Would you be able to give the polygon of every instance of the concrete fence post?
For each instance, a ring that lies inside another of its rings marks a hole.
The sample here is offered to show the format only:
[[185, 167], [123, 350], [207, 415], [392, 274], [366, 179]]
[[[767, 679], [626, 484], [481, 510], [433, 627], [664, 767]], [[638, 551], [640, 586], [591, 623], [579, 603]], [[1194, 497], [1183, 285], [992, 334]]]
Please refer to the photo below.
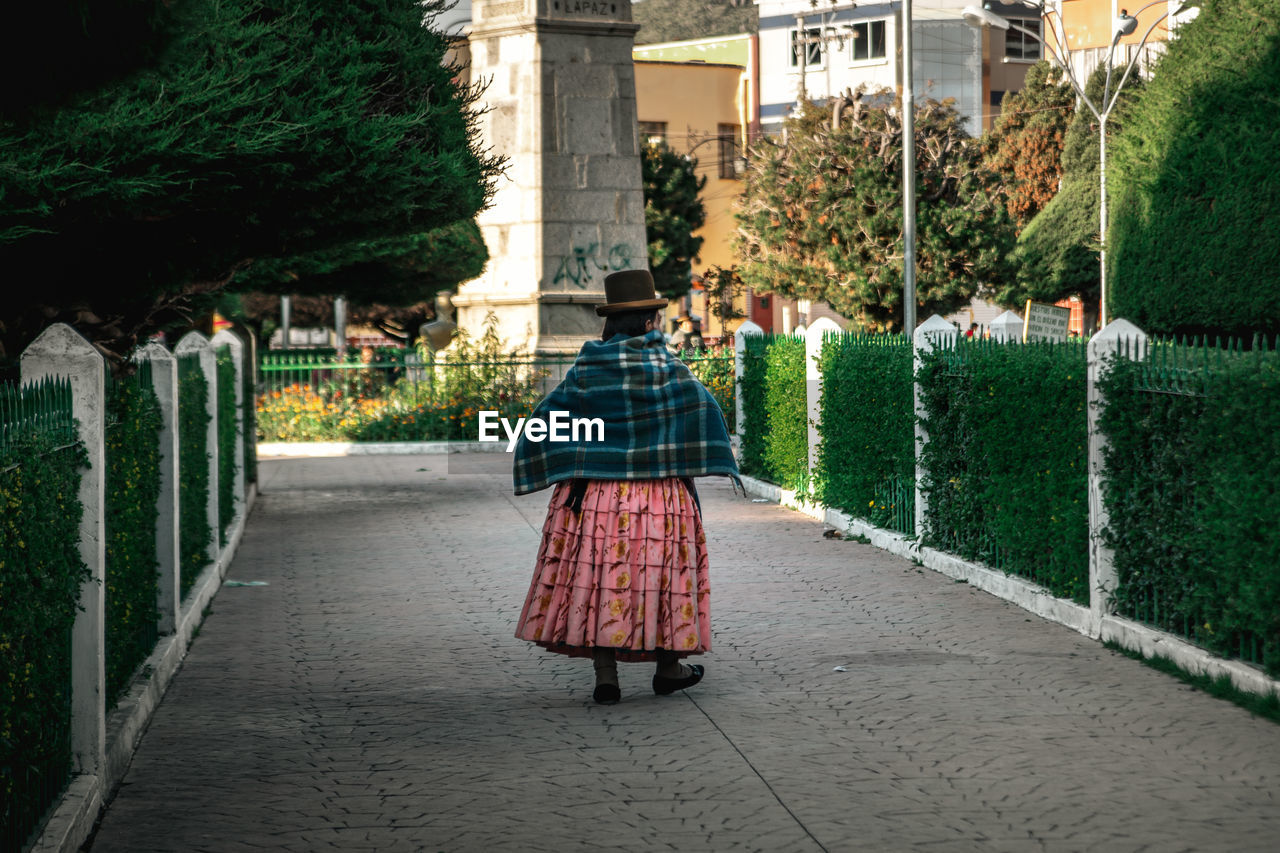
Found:
[[159, 470], [159, 492], [157, 506], [156, 546], [158, 562], [158, 632], [164, 636], [176, 632], [177, 619], [181, 611], [180, 572], [180, 516], [178, 466], [179, 462], [178, 419], [178, 390], [177, 359], [161, 344], [151, 341], [136, 353], [135, 360], [150, 362], [153, 386], [159, 405], [161, 416]]
[[913, 337], [913, 396], [916, 419], [915, 432], [915, 536], [918, 542], [923, 540], [927, 510], [927, 504], [922, 487], [924, 471], [921, 461], [922, 450], [928, 441], [928, 434], [921, 420], [925, 414], [921, 398], [918, 376], [923, 357], [938, 346], [954, 346], [958, 336], [958, 327], [935, 314], [915, 329]]
[[1103, 498], [1105, 484], [1105, 455], [1108, 444], [1105, 436], [1098, 430], [1098, 420], [1105, 401], [1097, 385], [1105, 375], [1114, 356], [1138, 360], [1145, 356], [1148, 340], [1147, 334], [1126, 319], [1112, 321], [1090, 340], [1087, 347], [1088, 492], [1089, 508], [1089, 560], [1091, 625], [1090, 636], [1100, 636], [1102, 619], [1111, 613], [1112, 606], [1111, 597], [1117, 585], [1113, 550], [1105, 544], [1103, 534], [1110, 520]]
[[746, 341], [746, 335], [763, 335], [763, 328], [748, 319], [742, 323], [734, 333], [735, 360], [734, 365], [735, 415], [735, 433], [740, 439], [742, 435], [744, 416], [741, 387]]
[[46, 328], [24, 351], [19, 362], [22, 384], [31, 384], [49, 377], [65, 377], [71, 381], [74, 417], [79, 421], [79, 437], [87, 453], [89, 466], [80, 479], [79, 497], [83, 510], [80, 528], [79, 553], [91, 576], [81, 587], [78, 612], [72, 629], [71, 718], [71, 746], [75, 773], [98, 775], [105, 763], [105, 665], [104, 626], [105, 550], [105, 361], [99, 352], [72, 327], [59, 323]]
[[819, 426], [821, 418], [821, 403], [822, 385], [820, 369], [820, 359], [824, 340], [828, 334], [841, 332], [839, 325], [829, 318], [823, 317], [816, 320], [804, 331], [806, 355], [806, 384], [808, 455], [808, 470], [811, 478], [818, 469], [818, 448], [820, 440]]
[[224, 345], [229, 347], [234, 367], [236, 427], [235, 455], [236, 463], [233, 492], [234, 500], [232, 519], [239, 517], [243, 514], [245, 506], [245, 431], [244, 408], [246, 404], [244, 391], [245, 361], [246, 346], [243, 340], [234, 332], [225, 329], [212, 336], [211, 345], [215, 351]]
[[206, 401], [206, 411], [209, 417], [205, 440], [209, 470], [209, 489], [207, 499], [207, 520], [212, 534], [207, 553], [208, 563], [216, 566], [219, 556], [220, 528], [218, 506], [219, 485], [217, 403], [217, 376], [215, 351], [208, 338], [195, 330], [182, 336], [174, 350], [176, 356], [194, 354], [198, 356], [201, 370], [207, 382], [208, 390]]
[[1005, 311], [992, 321], [990, 326], [991, 338], [996, 341], [1004, 343], [1021, 343], [1024, 329], [1024, 320], [1013, 311]]

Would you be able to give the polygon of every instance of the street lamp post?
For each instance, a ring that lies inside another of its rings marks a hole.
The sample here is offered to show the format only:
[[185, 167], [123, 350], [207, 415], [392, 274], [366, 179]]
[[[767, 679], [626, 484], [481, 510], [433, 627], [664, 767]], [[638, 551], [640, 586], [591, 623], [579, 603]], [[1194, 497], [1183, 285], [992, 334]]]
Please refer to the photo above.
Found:
[[903, 331], [909, 336], [914, 334], [916, 315], [916, 261], [915, 159], [913, 65], [912, 36], [912, 0], [902, 0], [902, 121], [904, 226], [903, 231]]
[[1022, 0], [1024, 5], [1038, 9], [1054, 34], [1054, 45], [1046, 41], [1039, 34], [995, 14], [988, 9], [975, 6], [966, 6], [963, 11], [964, 20], [972, 26], [1017, 31], [1038, 40], [1063, 71], [1080, 101], [1085, 104], [1098, 120], [1100, 137], [1099, 160], [1099, 179], [1100, 201], [1099, 211], [1100, 263], [1099, 327], [1105, 326], [1107, 319], [1106, 308], [1107, 274], [1105, 246], [1108, 220], [1106, 172], [1106, 133], [1107, 121], [1118, 99], [1119, 94], [1141, 54], [1141, 48], [1158, 25], [1170, 16], [1179, 14], [1191, 4], [1185, 2], [1172, 12], [1167, 11], [1153, 22], [1138, 43], [1138, 47], [1113, 91], [1111, 87], [1113, 54], [1120, 39], [1135, 32], [1138, 23], [1137, 16], [1147, 9], [1160, 4], [1168, 5], [1168, 0], [1156, 0], [1140, 8], [1135, 16], [1122, 9], [1115, 21], [1114, 32], [1106, 57], [1107, 73], [1101, 105], [1096, 104], [1086, 95], [1083, 87], [1076, 77], [1069, 61], [1065, 26], [1058, 11], [1056, 25], [1042, 1]]

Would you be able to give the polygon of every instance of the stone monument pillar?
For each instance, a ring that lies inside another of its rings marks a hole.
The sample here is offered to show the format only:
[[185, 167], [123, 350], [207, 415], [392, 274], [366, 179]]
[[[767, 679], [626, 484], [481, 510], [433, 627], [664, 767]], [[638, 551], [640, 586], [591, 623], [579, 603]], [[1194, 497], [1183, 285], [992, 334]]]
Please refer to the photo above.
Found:
[[598, 335], [602, 322], [593, 309], [604, 301], [603, 279], [610, 271], [648, 267], [632, 52], [637, 25], [631, 22], [631, 0], [472, 0], [470, 79], [489, 84], [483, 98], [489, 111], [481, 118], [482, 139], [510, 161], [507, 173], [499, 182], [492, 206], [477, 217], [491, 257], [482, 277], [463, 284], [454, 298], [460, 327], [476, 334], [490, 311], [498, 315], [501, 335], [512, 344], [541, 353], [576, 353], [584, 340]]

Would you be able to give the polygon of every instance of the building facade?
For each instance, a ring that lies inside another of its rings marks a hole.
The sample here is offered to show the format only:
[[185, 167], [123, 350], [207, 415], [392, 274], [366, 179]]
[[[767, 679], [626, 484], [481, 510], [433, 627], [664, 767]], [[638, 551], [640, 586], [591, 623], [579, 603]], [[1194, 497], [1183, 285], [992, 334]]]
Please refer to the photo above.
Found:
[[[779, 132], [782, 123], [805, 99], [820, 102], [861, 86], [900, 92], [902, 84], [902, 3], [898, 2], [862, 3], [812, 3], [808, 0], [758, 0], [761, 71], [760, 116], [764, 133]], [[966, 24], [961, 11], [974, 0], [934, 0], [913, 7], [912, 28], [913, 79], [916, 98], [953, 99], [968, 131], [976, 137], [991, 123], [993, 93], [1019, 90], [1026, 65], [1035, 60], [1020, 56], [1015, 61], [992, 63], [990, 49], [1004, 49], [1004, 42]]]

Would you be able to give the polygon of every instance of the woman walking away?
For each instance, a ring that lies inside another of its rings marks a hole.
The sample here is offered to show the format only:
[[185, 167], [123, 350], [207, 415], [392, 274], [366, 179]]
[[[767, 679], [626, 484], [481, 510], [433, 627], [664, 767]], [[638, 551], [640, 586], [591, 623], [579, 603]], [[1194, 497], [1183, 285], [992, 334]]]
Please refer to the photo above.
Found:
[[605, 278], [606, 303], [595, 310], [606, 318], [601, 340], [586, 342], [562, 382], [540, 403], [531, 418], [595, 419], [604, 427], [575, 430], [568, 441], [534, 441], [523, 433], [516, 447], [514, 467], [515, 493], [521, 496], [554, 485], [532, 581], [515, 635], [555, 653], [593, 659], [596, 679], [593, 699], [607, 705], [620, 700], [617, 661], [654, 661], [653, 691], [662, 696], [694, 685], [703, 678], [704, 667], [681, 663], [682, 658], [711, 650], [707, 545], [692, 477], [715, 474], [738, 479], [723, 415], [711, 394], [665, 346], [659, 310], [665, 306], [647, 269], [613, 273]]

